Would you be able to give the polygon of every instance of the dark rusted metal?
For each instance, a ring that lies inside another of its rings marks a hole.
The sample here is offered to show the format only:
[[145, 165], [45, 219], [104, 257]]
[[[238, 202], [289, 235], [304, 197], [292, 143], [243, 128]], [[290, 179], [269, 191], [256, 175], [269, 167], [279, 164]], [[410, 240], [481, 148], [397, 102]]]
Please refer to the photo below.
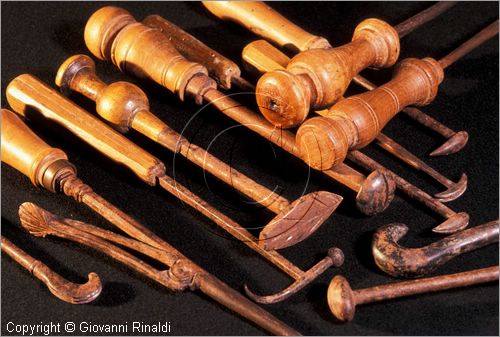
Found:
[[42, 262], [32, 257], [24, 251], [15, 245], [3, 236], [1, 236], [1, 247], [2, 251], [8, 254], [13, 260], [17, 262], [45, 284], [53, 295], [66, 302], [72, 304], [83, 304], [91, 302], [99, 296], [102, 290], [102, 284], [100, 278], [96, 273], [92, 272], [88, 274], [88, 281], [83, 284], [77, 284], [67, 280], [52, 270]]
[[460, 197], [464, 193], [467, 188], [467, 178], [466, 174], [462, 174], [460, 180], [456, 183], [447, 178], [414, 155], [406, 149], [381, 132], [376, 139], [377, 144], [388, 152], [399, 158], [412, 167], [425, 173], [447, 188], [445, 191], [434, 194], [434, 197], [438, 199], [442, 202], [447, 202], [452, 201]]
[[398, 189], [402, 191], [411, 198], [417, 200], [425, 205], [430, 209], [445, 218], [446, 220], [438, 226], [433, 228], [434, 232], [445, 234], [451, 234], [460, 231], [468, 226], [469, 220], [468, 214], [463, 212], [457, 213], [438, 201], [434, 199], [429, 195], [393, 172], [380, 164], [371, 158], [358, 151], [350, 151], [347, 157], [350, 160], [371, 170], [385, 170], [388, 174], [392, 175]]
[[328, 290], [328, 303], [332, 313], [339, 321], [349, 321], [353, 319], [357, 305], [386, 300], [418, 294], [427, 293], [491, 282], [499, 279], [499, 266], [493, 266], [487, 268], [477, 269], [465, 272], [401, 282], [356, 290], [352, 290], [347, 280], [341, 276], [335, 276], [330, 283]]
[[417, 28], [421, 26], [435, 18], [451, 8], [458, 3], [455, 1], [440, 1], [434, 5], [422, 11], [408, 19], [402, 22], [394, 27], [398, 33], [400, 39], [405, 36]]
[[249, 289], [247, 285], [243, 286], [247, 295], [253, 300], [259, 303], [268, 304], [276, 303], [281, 301], [300, 290], [308, 284], [324, 271], [329, 268], [331, 262], [336, 267], [340, 267], [344, 261], [344, 256], [342, 251], [337, 248], [330, 248], [327, 255], [330, 257], [330, 261], [323, 260], [319, 262], [313, 267], [306, 272], [302, 274], [301, 278], [285, 289], [275, 294], [265, 296], [257, 295]]
[[497, 19], [485, 28], [468, 40], [439, 60], [439, 62], [443, 69], [446, 68], [466, 55], [482, 44], [489, 40], [498, 34], [499, 30], [499, 20]]
[[[20, 206], [19, 213], [22, 226], [33, 235], [42, 236], [51, 235], [73, 241], [95, 249], [105, 254], [164, 286], [174, 291], [193, 290], [197, 289], [230, 309], [260, 326], [268, 331], [277, 335], [300, 335], [297, 331], [291, 328], [266, 311], [237, 292], [198, 266], [163, 240], [161, 250], [134, 239], [124, 237], [120, 235], [82, 222], [69, 219], [63, 219], [56, 216], [32, 203], [24, 203]], [[146, 263], [133, 255], [113, 244], [118, 244], [129, 249], [140, 253], [168, 266], [168, 270], [159, 270]]]
[[408, 233], [408, 227], [402, 223], [390, 224], [382, 227], [375, 232], [372, 243], [372, 252], [375, 262], [379, 268], [388, 274], [397, 277], [417, 277], [431, 272], [448, 261], [464, 253], [475, 250], [499, 241], [499, 219], [465, 230], [452, 235], [423, 247], [415, 248], [408, 248], [400, 246], [397, 242]]

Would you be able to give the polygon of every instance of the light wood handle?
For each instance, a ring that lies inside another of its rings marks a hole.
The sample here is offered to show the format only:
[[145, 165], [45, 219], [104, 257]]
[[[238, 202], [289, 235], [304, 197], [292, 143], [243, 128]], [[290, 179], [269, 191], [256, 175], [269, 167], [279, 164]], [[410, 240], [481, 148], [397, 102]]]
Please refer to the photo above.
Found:
[[399, 55], [400, 48], [398, 35], [394, 28], [385, 22], [377, 19], [366, 19], [357, 26], [353, 35], [352, 42], [340, 47], [325, 49], [313, 49], [302, 52], [293, 57], [287, 65], [286, 70], [277, 70], [266, 73], [259, 80], [256, 87], [256, 96], [258, 105], [261, 112], [270, 122], [277, 126], [287, 128], [298, 126], [304, 121], [311, 109], [322, 109], [330, 106], [339, 100], [346, 90], [354, 76], [367, 67], [389, 67], [395, 63]]
[[186, 60], [175, 48], [165, 35], [158, 29], [152, 28], [136, 21], [125, 9], [108, 6], [97, 10], [89, 19], [86, 25], [84, 35], [85, 42], [90, 51], [98, 58], [111, 61], [123, 71], [127, 71], [139, 77], [150, 78], [179, 96], [183, 101], [188, 82], [197, 74], [208, 75], [206, 68], [199, 64]]
[[215, 51], [193, 36], [167, 20], [157, 15], [150, 15], [141, 22], [145, 25], [160, 30], [169, 40], [180, 53], [187, 59], [201, 64], [206, 67], [210, 75], [215, 78], [222, 88], [227, 89], [231, 89], [231, 81], [234, 76], [238, 77], [241, 75], [241, 71], [237, 64]]
[[53, 182], [47, 183], [47, 178], [44, 179], [44, 175], [49, 167], [56, 162], [61, 161], [67, 162], [67, 155], [61, 150], [50, 146], [41, 139], [13, 112], [6, 109], [2, 109], [1, 118], [1, 141], [2, 161], [19, 171], [28, 177], [35, 186], [43, 186], [53, 191]]
[[290, 49], [295, 52], [303, 51], [313, 48], [327, 48], [332, 47], [325, 38], [311, 34], [307, 32], [290, 21], [274, 10], [263, 2], [231, 1], [202, 1], [203, 5], [214, 15], [223, 20], [228, 20], [233, 21], [243, 26], [254, 33], [268, 40], [272, 41], [281, 47]]
[[242, 52], [242, 58], [245, 65], [250, 71], [257, 72], [258, 75], [271, 71], [281, 69], [285, 69], [289, 62], [290, 58], [268, 42], [264, 40], [257, 40], [246, 45]]
[[393, 79], [387, 83], [371, 91], [343, 99], [332, 107], [320, 117], [312, 118], [302, 124], [297, 133], [296, 138], [297, 144], [304, 159], [313, 167], [324, 170], [332, 167], [343, 161], [348, 151], [358, 149], [368, 144], [376, 137], [391, 118], [408, 105], [427, 105], [435, 98], [438, 88], [444, 77], [443, 69], [437, 61], [431, 58], [420, 59], [405, 59], [397, 67]]
[[63, 126], [84, 141], [113, 160], [128, 167], [139, 177], [150, 185], [155, 185], [157, 176], [163, 175], [165, 171], [164, 165], [157, 159], [78, 106], [32, 75], [24, 74], [14, 79], [7, 88], [6, 92], [7, 100], [15, 112], [24, 116], [34, 112]]

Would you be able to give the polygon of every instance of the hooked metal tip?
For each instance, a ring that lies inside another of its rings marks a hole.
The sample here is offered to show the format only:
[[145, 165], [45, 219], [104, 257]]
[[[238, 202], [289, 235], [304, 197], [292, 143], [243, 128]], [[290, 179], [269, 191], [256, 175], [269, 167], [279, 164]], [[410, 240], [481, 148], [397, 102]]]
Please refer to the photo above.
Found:
[[467, 227], [469, 223], [469, 215], [463, 211], [452, 216], [442, 223], [436, 227], [432, 229], [433, 232], [441, 234], [452, 234], [460, 231]]
[[259, 236], [259, 246], [266, 250], [273, 250], [280, 249], [292, 246], [304, 240], [317, 230], [330, 216], [337, 208], [343, 199], [342, 197], [336, 194], [324, 191], [318, 191], [303, 196], [292, 203], [279, 214], [268, 224], [264, 227]]
[[461, 178], [460, 179], [457, 183], [455, 183], [445, 191], [438, 193], [434, 194], [435, 199], [436, 197], [441, 202], [447, 202], [455, 200], [458, 198], [466, 191], [467, 187], [468, 179], [466, 174], [462, 174]]
[[383, 170], [385, 171], [375, 170], [365, 180], [361, 188], [356, 197], [357, 208], [365, 215], [375, 215], [385, 210], [389, 206], [393, 199], [395, 194], [396, 184], [393, 176], [390, 172]]
[[93, 301], [102, 293], [102, 285], [100, 277], [96, 273], [92, 272], [88, 274], [88, 281], [83, 284], [78, 284], [70, 282], [64, 279], [52, 278], [46, 283], [48, 288], [53, 295], [66, 302], [73, 304], [85, 304]]
[[436, 149], [430, 153], [430, 156], [443, 156], [453, 154], [458, 152], [463, 149], [463, 147], [467, 144], [468, 140], [468, 133], [465, 131], [459, 131], [449, 138], [446, 142]]

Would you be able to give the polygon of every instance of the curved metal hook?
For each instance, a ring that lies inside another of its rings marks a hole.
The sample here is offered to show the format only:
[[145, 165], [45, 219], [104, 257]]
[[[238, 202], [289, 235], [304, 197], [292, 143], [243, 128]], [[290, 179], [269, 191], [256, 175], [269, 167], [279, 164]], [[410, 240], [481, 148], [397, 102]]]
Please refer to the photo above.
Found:
[[418, 248], [406, 248], [397, 243], [408, 231], [408, 226], [398, 223], [386, 225], [375, 232], [372, 243], [372, 252], [376, 263], [379, 268], [390, 275], [398, 277], [416, 277], [430, 272], [455, 257], [462, 254], [485, 246], [498, 241], [499, 229], [499, 219], [454, 234], [426, 246]]
[[55, 272], [42, 262], [33, 258], [21, 249], [2, 236], [1, 238], [2, 250], [6, 253], [14, 260], [30, 271], [34, 276], [40, 280], [47, 286], [51, 293], [60, 299], [68, 303], [75, 304], [82, 304], [91, 302], [99, 296], [102, 290], [102, 284], [98, 275], [93, 272], [89, 273], [87, 282], [83, 284], [74, 283], [67, 280]]
[[344, 261], [344, 254], [339, 248], [333, 247], [328, 250], [328, 255], [311, 268], [305, 272], [289, 286], [283, 290], [271, 295], [264, 295], [266, 296], [257, 295], [249, 289], [248, 285], [244, 285], [245, 292], [253, 301], [264, 304], [270, 304], [282, 301], [286, 299], [306, 286], [331, 266], [340, 267]]
[[447, 190], [434, 194], [435, 199], [436, 197], [441, 202], [447, 202], [452, 201], [457, 199], [466, 191], [468, 179], [466, 174], [462, 174], [462, 175], [459, 181], [455, 183], [452, 182], [449, 186]]

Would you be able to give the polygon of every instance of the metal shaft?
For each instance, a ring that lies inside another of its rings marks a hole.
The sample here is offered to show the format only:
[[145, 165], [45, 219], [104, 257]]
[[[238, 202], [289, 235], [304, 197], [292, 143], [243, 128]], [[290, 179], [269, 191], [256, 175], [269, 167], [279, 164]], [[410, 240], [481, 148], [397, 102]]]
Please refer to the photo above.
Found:
[[439, 62], [444, 69], [446, 68], [466, 55], [485, 42], [497, 35], [499, 31], [499, 22], [500, 21], [496, 20], [464, 43], [447, 55], [439, 60]]
[[444, 290], [495, 281], [499, 279], [499, 266], [491, 267], [453, 274], [401, 282], [357, 290], [353, 291], [356, 304], [362, 304], [380, 301], [407, 296]]
[[401, 38], [412, 32], [412, 31], [435, 18], [451, 8], [458, 3], [455, 1], [441, 1], [408, 19], [402, 22], [394, 27], [398, 33], [400, 39]]

